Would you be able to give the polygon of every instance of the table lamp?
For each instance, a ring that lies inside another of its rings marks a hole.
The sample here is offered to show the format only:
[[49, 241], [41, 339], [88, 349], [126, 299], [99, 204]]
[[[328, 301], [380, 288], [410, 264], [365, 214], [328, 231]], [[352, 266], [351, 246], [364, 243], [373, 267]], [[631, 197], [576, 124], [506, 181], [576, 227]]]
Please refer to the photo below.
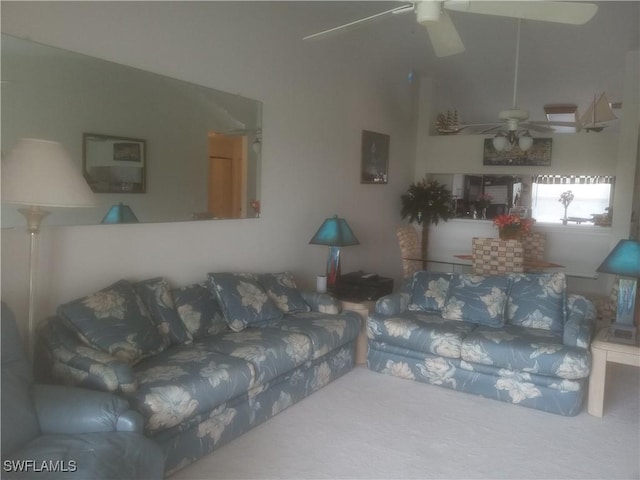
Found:
[[106, 214], [103, 218], [101, 222], [103, 224], [134, 223], [138, 223], [139, 222], [136, 216], [129, 205], [120, 203], [112, 206], [110, 208]]
[[329, 253], [327, 261], [327, 284], [328, 288], [335, 287], [337, 279], [340, 275], [340, 247], [358, 245], [358, 241], [345, 219], [335, 216], [326, 219], [309, 242], [310, 244], [323, 245], [329, 246]]
[[637, 328], [634, 324], [635, 300], [637, 289], [637, 280], [640, 276], [640, 243], [633, 240], [621, 240], [597, 269], [598, 272], [620, 275], [616, 318], [610, 329], [609, 340], [621, 343], [636, 344]]
[[2, 161], [2, 201], [26, 206], [17, 210], [25, 217], [30, 240], [29, 267], [28, 324], [28, 350], [32, 354], [33, 342], [35, 287], [35, 272], [36, 236], [39, 232], [42, 221], [50, 212], [41, 207], [95, 207], [94, 195], [83, 177], [79, 168], [60, 143], [46, 140], [22, 138]]

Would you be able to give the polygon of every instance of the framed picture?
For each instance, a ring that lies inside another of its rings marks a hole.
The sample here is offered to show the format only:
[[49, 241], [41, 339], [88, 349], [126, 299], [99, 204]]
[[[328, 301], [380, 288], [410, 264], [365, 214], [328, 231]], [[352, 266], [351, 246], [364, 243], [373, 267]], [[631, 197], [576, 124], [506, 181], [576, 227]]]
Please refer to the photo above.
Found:
[[146, 193], [146, 140], [99, 134], [83, 133], [83, 175], [94, 193]]
[[483, 165], [498, 165], [521, 166], [550, 166], [551, 162], [552, 138], [534, 138], [532, 147], [528, 150], [523, 152], [520, 148], [516, 146], [510, 150], [497, 152], [493, 145], [493, 138], [484, 139]]
[[361, 158], [361, 183], [366, 184], [388, 184], [388, 167], [390, 144], [390, 139], [389, 135], [363, 130], [362, 133]]

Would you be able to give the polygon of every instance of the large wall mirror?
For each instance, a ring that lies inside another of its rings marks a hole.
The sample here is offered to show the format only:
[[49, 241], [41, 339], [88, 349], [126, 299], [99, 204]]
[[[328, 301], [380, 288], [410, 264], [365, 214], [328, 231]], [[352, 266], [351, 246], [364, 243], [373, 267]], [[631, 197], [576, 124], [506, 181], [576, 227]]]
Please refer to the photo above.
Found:
[[[497, 215], [514, 212], [527, 217], [535, 218], [539, 222], [563, 225], [577, 225], [606, 227], [611, 225], [615, 181], [615, 177], [603, 175], [507, 174], [432, 174], [428, 177], [446, 185], [450, 190], [454, 199], [452, 207], [456, 218], [492, 219]], [[566, 209], [560, 198], [573, 197]]]
[[[63, 225], [99, 224], [112, 205], [127, 204], [140, 222], [165, 222], [210, 219], [253, 218], [259, 216], [262, 131], [262, 104], [255, 100], [3, 34], [1, 39], [2, 59], [2, 153], [6, 153], [24, 136], [61, 142], [77, 162], [95, 192], [97, 208], [58, 209], [45, 220], [46, 224]], [[2, 204], [2, 226], [24, 226], [24, 220], [14, 205]]]

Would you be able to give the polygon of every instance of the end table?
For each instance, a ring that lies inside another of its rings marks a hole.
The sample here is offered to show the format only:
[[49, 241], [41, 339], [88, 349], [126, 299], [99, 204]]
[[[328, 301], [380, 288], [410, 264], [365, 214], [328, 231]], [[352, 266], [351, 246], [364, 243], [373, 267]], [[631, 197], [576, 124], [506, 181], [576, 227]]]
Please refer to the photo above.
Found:
[[361, 329], [356, 341], [356, 346], [355, 359], [356, 365], [363, 365], [367, 363], [368, 344], [367, 329], [367, 323], [369, 312], [375, 308], [375, 300], [365, 300], [361, 301], [352, 299], [347, 300], [337, 299], [340, 301], [342, 310], [352, 311], [359, 314], [361, 318]]
[[588, 413], [594, 416], [602, 417], [603, 413], [607, 362], [612, 362], [640, 367], [640, 347], [638, 346], [616, 343], [608, 341], [608, 328], [604, 328], [597, 333], [591, 345], [592, 359], [592, 365], [589, 379], [588, 396]]

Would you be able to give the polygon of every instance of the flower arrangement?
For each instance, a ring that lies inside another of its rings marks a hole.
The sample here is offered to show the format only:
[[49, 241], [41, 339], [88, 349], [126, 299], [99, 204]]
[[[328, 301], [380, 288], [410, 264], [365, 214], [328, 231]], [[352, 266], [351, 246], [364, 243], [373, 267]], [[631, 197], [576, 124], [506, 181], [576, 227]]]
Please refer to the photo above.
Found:
[[493, 201], [493, 196], [489, 195], [490, 194], [483, 193], [477, 197], [476, 202], [475, 202], [478, 209], [484, 209], [490, 206], [492, 199]]
[[566, 225], [567, 223], [567, 213], [568, 207], [573, 200], [574, 199], [574, 195], [571, 190], [570, 190], [563, 192], [558, 200], [558, 201], [562, 203], [564, 207], [564, 211], [563, 224]]
[[534, 221], [531, 219], [522, 218], [517, 215], [511, 215], [503, 214], [495, 217], [493, 221], [494, 225], [498, 228], [500, 238], [504, 240], [511, 239], [520, 239], [522, 235], [530, 232]]

